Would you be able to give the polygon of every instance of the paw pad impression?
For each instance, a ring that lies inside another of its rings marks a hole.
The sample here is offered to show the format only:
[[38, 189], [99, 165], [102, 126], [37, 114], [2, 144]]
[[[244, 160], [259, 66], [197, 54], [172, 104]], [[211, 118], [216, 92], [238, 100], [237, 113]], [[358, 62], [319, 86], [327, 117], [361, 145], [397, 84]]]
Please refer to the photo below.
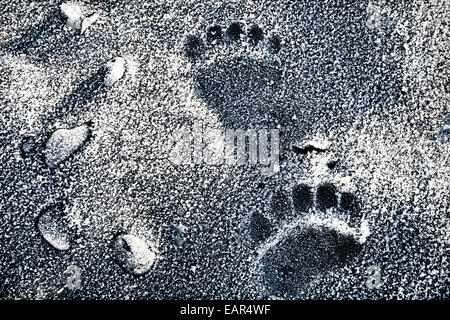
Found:
[[272, 218], [266, 217], [260, 213], [254, 213], [250, 218], [250, 234], [254, 240], [261, 244], [259, 252], [259, 262], [263, 272], [263, 279], [266, 286], [274, 293], [293, 293], [310, 282], [318, 275], [323, 274], [336, 267], [342, 266], [358, 255], [362, 251], [364, 242], [368, 234], [362, 218], [362, 212], [358, 198], [351, 192], [340, 192], [337, 186], [329, 182], [325, 182], [313, 187], [306, 183], [300, 183], [294, 186], [289, 196], [280, 191], [273, 195], [271, 201], [271, 214]]
[[256, 25], [251, 26], [246, 29], [241, 22], [233, 22], [226, 27], [218, 25], [209, 26], [206, 31], [204, 37], [202, 37], [191, 35], [186, 38], [184, 45], [184, 54], [191, 60], [195, 60], [205, 53], [208, 46], [213, 46], [225, 42], [229, 44], [234, 43], [238, 44], [245, 38], [251, 46], [255, 46], [263, 43], [270, 52], [270, 53], [275, 54], [279, 52], [282, 46], [281, 39], [278, 35], [273, 34], [268, 36], [264, 33], [263, 29]]

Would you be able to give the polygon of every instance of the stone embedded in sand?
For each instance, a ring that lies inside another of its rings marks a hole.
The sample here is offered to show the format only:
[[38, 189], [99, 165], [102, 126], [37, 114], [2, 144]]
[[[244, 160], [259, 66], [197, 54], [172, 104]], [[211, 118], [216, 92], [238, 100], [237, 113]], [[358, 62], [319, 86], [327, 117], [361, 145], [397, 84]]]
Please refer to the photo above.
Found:
[[148, 272], [156, 260], [156, 254], [141, 238], [128, 234], [123, 234], [116, 237], [112, 245], [117, 263], [124, 269], [129, 272], [136, 275], [141, 275]]
[[43, 238], [50, 244], [55, 248], [59, 250], [66, 250], [70, 249], [72, 242], [74, 238], [74, 233], [68, 226], [66, 221], [64, 221], [61, 208], [58, 206], [54, 206], [44, 211], [44, 212], [39, 218], [37, 226], [40, 233]]
[[89, 27], [99, 18], [99, 15], [96, 13], [94, 13], [94, 14], [87, 18], [83, 19], [81, 27], [81, 34], [84, 34]]
[[107, 66], [107, 71], [105, 77], [105, 81], [104, 81], [106, 86], [111, 86], [120, 79], [122, 78], [125, 72], [125, 59], [121, 57], [117, 57], [113, 61], [108, 63]]
[[86, 142], [90, 135], [91, 131], [90, 127], [87, 125], [83, 125], [72, 129], [60, 129], [54, 132], [50, 138], [47, 142], [45, 150], [45, 157], [47, 165], [51, 168], [54, 168], [64, 161], [75, 152]]
[[172, 236], [174, 241], [177, 246], [182, 246], [184, 242], [184, 236], [183, 236], [186, 230], [186, 227], [181, 224], [177, 224], [179, 225], [171, 225], [170, 227], [172, 232]]
[[60, 8], [62, 16], [67, 19], [66, 24], [70, 27], [76, 29], [80, 29], [81, 27], [82, 13], [80, 6], [74, 3], [70, 2], [66, 2], [62, 4], [61, 4]]

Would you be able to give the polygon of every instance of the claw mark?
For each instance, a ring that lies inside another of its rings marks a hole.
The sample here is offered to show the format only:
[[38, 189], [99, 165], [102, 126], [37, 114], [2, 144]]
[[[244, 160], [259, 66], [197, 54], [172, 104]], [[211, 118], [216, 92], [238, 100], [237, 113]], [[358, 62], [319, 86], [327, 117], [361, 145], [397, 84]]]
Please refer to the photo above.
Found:
[[293, 145], [293, 150], [296, 154], [300, 154], [305, 155], [308, 153], [316, 152], [319, 153], [324, 152], [327, 150], [324, 148], [316, 147], [316, 146], [312, 144], [308, 144], [302, 147], [294, 146]]

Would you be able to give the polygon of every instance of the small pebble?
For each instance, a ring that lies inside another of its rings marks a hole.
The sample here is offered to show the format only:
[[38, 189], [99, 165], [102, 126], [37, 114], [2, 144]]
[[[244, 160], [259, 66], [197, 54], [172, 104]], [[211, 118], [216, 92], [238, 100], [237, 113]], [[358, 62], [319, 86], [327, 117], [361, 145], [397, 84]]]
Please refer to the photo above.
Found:
[[60, 129], [54, 132], [50, 138], [47, 142], [45, 150], [45, 157], [47, 165], [51, 168], [54, 168], [64, 161], [75, 152], [86, 142], [90, 135], [91, 131], [90, 127], [87, 125], [83, 125], [72, 129]]
[[128, 272], [137, 275], [141, 275], [147, 273], [155, 262], [156, 257], [155, 253], [142, 239], [130, 234], [124, 234], [119, 236], [114, 240], [112, 248], [113, 248], [116, 260], [119, 265]]
[[107, 66], [107, 70], [105, 78], [105, 82], [104, 80], [106, 86], [111, 86], [120, 79], [122, 78], [125, 72], [125, 59], [121, 57], [117, 57], [114, 61], [108, 63]]
[[72, 240], [74, 239], [74, 233], [69, 228], [63, 218], [61, 209], [57, 205], [46, 210], [40, 217], [38, 221], [38, 229], [43, 238], [51, 245], [55, 248], [59, 250], [66, 250], [70, 249]]
[[66, 23], [68, 27], [76, 29], [80, 29], [81, 27], [82, 12], [81, 8], [77, 4], [69, 2], [64, 2], [66, 3], [61, 4], [60, 9], [61, 9], [61, 13], [66, 20]]
[[96, 13], [95, 13], [89, 17], [85, 18], [82, 22], [81, 29], [81, 34], [84, 34], [87, 30], [99, 17], [100, 16]]

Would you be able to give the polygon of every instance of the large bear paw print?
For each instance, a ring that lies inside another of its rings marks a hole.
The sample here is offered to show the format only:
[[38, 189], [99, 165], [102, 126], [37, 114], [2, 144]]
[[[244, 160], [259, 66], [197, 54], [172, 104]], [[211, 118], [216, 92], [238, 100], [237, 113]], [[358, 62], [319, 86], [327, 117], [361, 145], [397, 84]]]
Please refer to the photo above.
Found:
[[319, 275], [324, 274], [333, 268], [342, 266], [357, 256], [361, 251], [369, 233], [368, 227], [362, 215], [361, 203], [352, 192], [342, 191], [334, 184], [330, 182], [325, 182], [315, 186], [304, 183], [299, 183], [292, 188], [290, 196], [278, 191], [273, 195], [271, 201], [271, 219], [259, 213], [254, 213], [250, 218], [250, 233], [253, 239], [261, 245], [258, 255], [258, 264], [262, 271], [264, 284], [271, 294], [284, 294], [294, 292], [310, 282]]

